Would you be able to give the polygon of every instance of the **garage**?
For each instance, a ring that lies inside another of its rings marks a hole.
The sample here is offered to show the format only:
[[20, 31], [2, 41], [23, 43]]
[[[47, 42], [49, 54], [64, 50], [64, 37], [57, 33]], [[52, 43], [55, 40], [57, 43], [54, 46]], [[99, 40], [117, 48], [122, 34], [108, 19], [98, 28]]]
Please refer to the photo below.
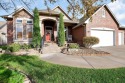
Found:
[[114, 46], [115, 44], [115, 35], [114, 30], [110, 30], [106, 29], [102, 28], [104, 29], [101, 28], [99, 29], [91, 29], [91, 36], [98, 37], [100, 41], [99, 44], [95, 45], [94, 47], [108, 46]]

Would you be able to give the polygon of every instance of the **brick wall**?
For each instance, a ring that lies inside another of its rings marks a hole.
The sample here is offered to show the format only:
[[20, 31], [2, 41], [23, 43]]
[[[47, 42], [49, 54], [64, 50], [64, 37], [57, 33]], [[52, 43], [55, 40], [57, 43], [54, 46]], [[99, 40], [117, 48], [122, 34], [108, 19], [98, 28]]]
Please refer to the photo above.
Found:
[[84, 40], [82, 40], [85, 34], [84, 33], [84, 27], [82, 26], [80, 26], [74, 29], [72, 29], [73, 41], [81, 45], [82, 45], [83, 41]]
[[[86, 26], [86, 32], [87, 34], [85, 35], [90, 36], [91, 35], [91, 31], [90, 33], [91, 28], [98, 28], [103, 27], [111, 29], [114, 29], [115, 31], [115, 45], [118, 45], [118, 29], [119, 27], [117, 23], [114, 19], [113, 17], [107, 8], [108, 7], [103, 6], [105, 7], [103, 7], [100, 9], [99, 10], [97, 13], [92, 16], [92, 21], [89, 22]], [[106, 16], [104, 17], [102, 17], [102, 9], [106, 10], [106, 14], [105, 12]]]
[[13, 20], [12, 19], [8, 19], [7, 22], [7, 42], [8, 44], [13, 43]]

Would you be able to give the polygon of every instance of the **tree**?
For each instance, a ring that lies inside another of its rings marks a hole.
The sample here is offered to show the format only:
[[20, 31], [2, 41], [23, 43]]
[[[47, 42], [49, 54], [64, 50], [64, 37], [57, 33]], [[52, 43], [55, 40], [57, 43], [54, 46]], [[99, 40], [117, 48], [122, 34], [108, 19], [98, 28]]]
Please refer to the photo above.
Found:
[[[79, 14], [91, 16], [91, 13], [92, 15], [94, 11], [95, 13], [95, 8], [103, 4], [104, 4], [105, 1], [108, 1], [106, 0], [65, 0], [70, 4], [67, 6], [67, 10], [69, 14], [70, 12], [72, 14], [72, 18], [78, 18]], [[27, 7], [29, 10], [31, 5], [33, 5], [31, 4], [35, 2], [35, 0], [7, 0], [9, 1], [4, 0], [0, 0], [0, 8], [4, 9], [6, 11], [10, 10], [10, 8], [15, 8], [16, 10], [17, 6], [17, 3], [21, 3], [22, 5]], [[48, 10], [49, 10], [49, 4], [53, 4], [58, 2], [60, 0], [44, 0], [44, 6], [45, 4]], [[112, 2], [117, 0], [110, 0]]]
[[64, 27], [63, 14], [61, 12], [60, 15], [59, 25], [58, 36], [58, 44], [59, 46], [63, 46], [65, 42], [65, 34]]
[[34, 16], [33, 21], [34, 22], [33, 25], [33, 34], [32, 45], [37, 48], [38, 47], [40, 47], [41, 43], [41, 38], [40, 31], [39, 20], [39, 16], [38, 9], [36, 7], [33, 12], [34, 12]]

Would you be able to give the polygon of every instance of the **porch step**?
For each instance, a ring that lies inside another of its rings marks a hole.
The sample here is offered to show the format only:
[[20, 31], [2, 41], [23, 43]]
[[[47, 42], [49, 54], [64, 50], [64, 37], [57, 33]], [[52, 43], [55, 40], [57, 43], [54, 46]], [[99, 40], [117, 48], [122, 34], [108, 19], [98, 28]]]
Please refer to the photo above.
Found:
[[43, 51], [42, 49], [43, 54], [52, 53], [57, 53], [61, 52], [60, 46], [59, 48], [58, 45], [55, 43], [44, 43]]

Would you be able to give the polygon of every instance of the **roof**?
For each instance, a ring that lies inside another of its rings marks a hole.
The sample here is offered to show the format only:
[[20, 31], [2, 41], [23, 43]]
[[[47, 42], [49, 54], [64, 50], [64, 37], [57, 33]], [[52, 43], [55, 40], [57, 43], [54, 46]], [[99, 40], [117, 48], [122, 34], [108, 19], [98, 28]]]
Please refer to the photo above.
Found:
[[24, 9], [26, 11], [32, 16], [33, 16], [33, 13], [32, 13], [27, 9], [24, 7], [22, 7], [20, 8], [8, 15], [6, 15], [0, 16], [0, 17], [5, 18], [12, 18], [13, 15], [19, 12]]
[[81, 22], [73, 28], [76, 28], [81, 25], [86, 24], [88, 20], [99, 11], [102, 7], [106, 7], [108, 9], [109, 13], [111, 13], [112, 16], [119, 26], [120, 26], [120, 23], [119, 22], [113, 13], [110, 9], [106, 4], [103, 5], [96, 10], [92, 15], [92, 16], [88, 17], [83, 17], [81, 18]]
[[125, 26], [120, 26], [120, 28], [125, 29]]
[[67, 23], [73, 23], [78, 24], [80, 22], [78, 21], [74, 21], [66, 19], [64, 19], [64, 22]]
[[72, 19], [71, 18], [60, 6], [56, 6], [53, 10], [56, 10], [54, 9], [59, 8], [71, 21]]
[[52, 14], [57, 15], [61, 14], [57, 12], [52, 10], [42, 9], [44, 10], [39, 10], [38, 9], [39, 13], [47, 14]]
[[6, 25], [8, 24], [4, 21], [0, 21], [0, 29], [1, 29]]

